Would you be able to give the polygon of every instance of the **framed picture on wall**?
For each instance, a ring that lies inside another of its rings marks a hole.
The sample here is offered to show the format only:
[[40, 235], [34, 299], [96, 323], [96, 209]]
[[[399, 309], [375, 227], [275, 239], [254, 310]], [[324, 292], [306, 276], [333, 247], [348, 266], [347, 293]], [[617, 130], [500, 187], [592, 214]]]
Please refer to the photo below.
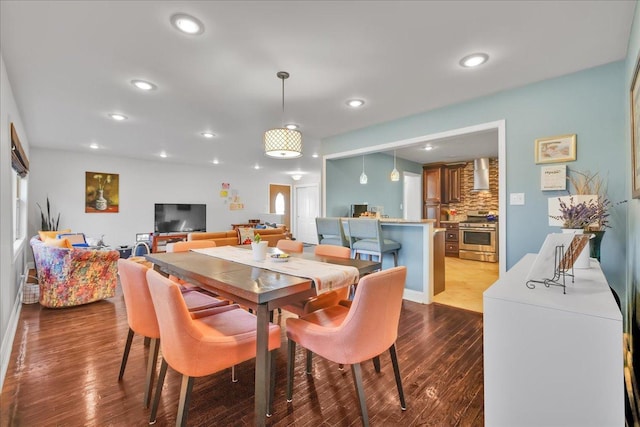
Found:
[[119, 213], [119, 174], [100, 172], [85, 172], [85, 213]]
[[640, 82], [638, 78], [638, 74], [640, 66], [640, 61], [638, 61], [636, 65], [632, 82], [630, 95], [631, 105], [631, 123], [632, 127], [631, 132], [631, 145], [632, 153], [631, 157], [632, 165], [631, 171], [632, 179], [632, 198], [640, 198], [640, 143], [638, 140], [640, 137]]
[[535, 164], [546, 163], [551, 163], [575, 161], [576, 159], [576, 134], [567, 134], [558, 136], [535, 139]]

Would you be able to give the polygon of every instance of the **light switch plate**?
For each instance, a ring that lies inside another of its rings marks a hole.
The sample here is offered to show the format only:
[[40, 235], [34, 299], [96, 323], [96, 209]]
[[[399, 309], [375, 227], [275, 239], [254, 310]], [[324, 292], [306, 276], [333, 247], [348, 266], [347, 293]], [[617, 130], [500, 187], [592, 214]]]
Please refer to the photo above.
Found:
[[524, 205], [525, 203], [525, 194], [523, 193], [510, 193], [510, 205]]

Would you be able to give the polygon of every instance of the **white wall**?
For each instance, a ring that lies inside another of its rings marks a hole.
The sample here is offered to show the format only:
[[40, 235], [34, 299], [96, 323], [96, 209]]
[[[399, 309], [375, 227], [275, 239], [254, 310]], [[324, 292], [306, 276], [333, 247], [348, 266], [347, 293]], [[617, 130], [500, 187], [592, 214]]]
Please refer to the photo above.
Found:
[[28, 159], [30, 154], [28, 138], [24, 129], [8, 78], [3, 58], [0, 54], [0, 343], [0, 389], [1, 389], [8, 364], [17, 321], [21, 305], [19, 298], [20, 292], [21, 276], [25, 271], [26, 252], [28, 248], [27, 241], [22, 241], [14, 250], [13, 232], [12, 183], [11, 152], [11, 141], [10, 124], [13, 123]]
[[[250, 219], [258, 219], [268, 212], [268, 183], [293, 185], [294, 181], [282, 172], [268, 172], [264, 170], [254, 170], [252, 165], [247, 165], [199, 167], [179, 164], [172, 164], [167, 161], [144, 161], [114, 156], [99, 152], [79, 153], [31, 147], [31, 158], [29, 234], [35, 234], [40, 224], [39, 211], [35, 204], [45, 205], [48, 195], [54, 214], [60, 213], [60, 228], [69, 228], [75, 232], [82, 232], [91, 237], [99, 237], [104, 234], [105, 243], [114, 246], [134, 243], [136, 233], [154, 231], [154, 203], [207, 203], [207, 231], [230, 230], [232, 223], [243, 223]], [[85, 171], [119, 174], [119, 213], [85, 213]], [[245, 210], [231, 211], [219, 194], [223, 182], [231, 183], [231, 190], [237, 190]], [[314, 178], [307, 175], [306, 180]]]

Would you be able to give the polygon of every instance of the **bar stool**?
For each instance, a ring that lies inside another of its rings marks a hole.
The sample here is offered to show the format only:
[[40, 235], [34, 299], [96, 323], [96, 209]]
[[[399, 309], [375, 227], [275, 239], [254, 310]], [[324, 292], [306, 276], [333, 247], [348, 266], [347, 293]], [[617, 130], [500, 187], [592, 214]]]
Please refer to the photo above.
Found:
[[398, 254], [401, 244], [393, 240], [383, 238], [381, 227], [380, 220], [376, 219], [348, 219], [350, 242], [350, 246], [354, 254], [354, 258], [359, 259], [362, 254], [370, 256], [374, 255], [378, 257], [380, 263], [382, 263], [384, 253], [392, 253], [394, 258], [394, 267], [398, 266]]
[[333, 245], [348, 247], [350, 246], [342, 225], [342, 220], [336, 217], [324, 218], [317, 217], [316, 220], [316, 224], [318, 239], [318, 244]]

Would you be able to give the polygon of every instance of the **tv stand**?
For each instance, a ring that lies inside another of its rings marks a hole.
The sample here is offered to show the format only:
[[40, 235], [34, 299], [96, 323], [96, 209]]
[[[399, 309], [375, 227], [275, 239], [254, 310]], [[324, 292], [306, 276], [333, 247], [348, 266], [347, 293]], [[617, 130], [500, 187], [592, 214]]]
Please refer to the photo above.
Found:
[[186, 240], [188, 233], [170, 233], [166, 234], [155, 234], [153, 235], [151, 251], [153, 253], [166, 252], [166, 243], [172, 243]]

